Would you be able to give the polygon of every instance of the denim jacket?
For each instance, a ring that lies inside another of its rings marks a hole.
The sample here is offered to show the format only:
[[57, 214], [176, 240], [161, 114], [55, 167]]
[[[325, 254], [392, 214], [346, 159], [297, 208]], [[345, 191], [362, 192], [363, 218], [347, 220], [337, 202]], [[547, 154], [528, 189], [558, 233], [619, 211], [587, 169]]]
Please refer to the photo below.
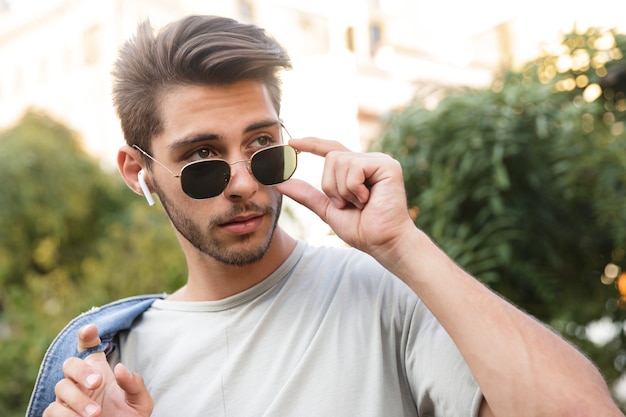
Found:
[[[64, 378], [62, 367], [64, 361], [71, 357], [84, 358], [92, 353], [102, 351], [109, 355], [116, 347], [114, 341], [116, 333], [130, 328], [135, 319], [148, 309], [156, 299], [165, 297], [162, 295], [147, 295], [123, 299], [100, 307], [96, 307], [72, 320], [53, 341], [44, 356], [25, 417], [41, 417], [46, 407], [56, 399], [54, 389], [57, 382]], [[102, 343], [98, 346], [83, 352], [77, 352], [77, 330], [88, 324], [97, 324]]]

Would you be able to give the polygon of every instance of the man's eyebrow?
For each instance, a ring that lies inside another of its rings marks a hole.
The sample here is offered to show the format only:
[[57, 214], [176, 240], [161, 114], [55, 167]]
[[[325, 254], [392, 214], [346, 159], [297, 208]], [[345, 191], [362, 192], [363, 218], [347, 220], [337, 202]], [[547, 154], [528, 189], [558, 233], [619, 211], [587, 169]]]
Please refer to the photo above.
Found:
[[[223, 136], [215, 133], [208, 133], [206, 134], [193, 134], [182, 138], [168, 145], [167, 148], [174, 150], [198, 143], [202, 142], [223, 140]], [[261, 129], [275, 126], [280, 124], [280, 120], [276, 119], [266, 119], [251, 124], [245, 127], [243, 133], [249, 133]]]
[[244, 129], [244, 133], [248, 133], [259, 129], [275, 126], [280, 124], [280, 120], [276, 119], [267, 119], [257, 122], [253, 123], [249, 125]]
[[217, 134], [193, 134], [186, 137], [184, 137], [168, 145], [167, 148], [174, 150], [192, 145], [196, 143], [204, 142], [209, 141], [217, 141], [223, 138]]

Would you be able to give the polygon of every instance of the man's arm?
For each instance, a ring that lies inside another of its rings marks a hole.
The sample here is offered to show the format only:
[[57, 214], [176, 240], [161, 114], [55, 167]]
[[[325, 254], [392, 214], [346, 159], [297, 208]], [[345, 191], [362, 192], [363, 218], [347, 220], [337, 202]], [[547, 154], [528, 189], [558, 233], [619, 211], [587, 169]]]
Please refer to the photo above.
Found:
[[347, 152], [340, 143], [308, 138], [289, 142], [298, 150], [326, 157], [321, 192], [303, 181], [292, 180], [277, 186], [281, 192], [312, 210], [323, 220], [347, 243], [373, 256], [387, 269], [408, 284], [428, 307], [451, 336], [467, 362], [483, 392], [486, 402], [481, 408], [481, 416], [509, 416], [522, 414], [526, 416], [622, 416], [611, 398], [606, 383], [594, 365], [578, 351], [544, 325], [507, 302], [464, 271], [415, 226], [408, 214], [402, 172], [399, 163], [386, 155], [373, 153], [365, 154]]

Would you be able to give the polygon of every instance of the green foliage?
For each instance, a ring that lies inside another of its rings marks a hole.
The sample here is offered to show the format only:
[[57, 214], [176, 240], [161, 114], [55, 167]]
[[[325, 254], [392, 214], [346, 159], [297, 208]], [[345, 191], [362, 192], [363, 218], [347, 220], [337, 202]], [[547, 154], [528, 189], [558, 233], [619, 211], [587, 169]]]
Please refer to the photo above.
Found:
[[74, 133], [44, 115], [29, 113], [15, 128], [0, 134], [0, 267], [0, 416], [23, 416], [43, 353], [53, 338], [70, 319], [93, 306], [123, 297], [143, 293], [170, 291], [182, 285], [186, 276], [184, 260], [170, 225], [162, 211], [150, 208], [127, 188], [117, 173], [103, 172], [96, 161], [81, 151]]
[[585, 325], [604, 316], [623, 322], [626, 316], [617, 306], [619, 295], [613, 286], [602, 285], [600, 278], [607, 263], [616, 263], [624, 268], [626, 209], [626, 105], [624, 84], [615, 76], [623, 67], [626, 36], [593, 29], [585, 33], [567, 34], [557, 53], [547, 54], [519, 71], [503, 74], [489, 89], [477, 91], [450, 91], [434, 110], [427, 109], [419, 102], [388, 116], [383, 134], [373, 148], [392, 154], [403, 164], [409, 204], [416, 215], [416, 224], [430, 235], [459, 264], [513, 302], [559, 330], [590, 354], [610, 381], [615, 381], [623, 370], [626, 345], [622, 331], [606, 346], [596, 346], [585, 337]]

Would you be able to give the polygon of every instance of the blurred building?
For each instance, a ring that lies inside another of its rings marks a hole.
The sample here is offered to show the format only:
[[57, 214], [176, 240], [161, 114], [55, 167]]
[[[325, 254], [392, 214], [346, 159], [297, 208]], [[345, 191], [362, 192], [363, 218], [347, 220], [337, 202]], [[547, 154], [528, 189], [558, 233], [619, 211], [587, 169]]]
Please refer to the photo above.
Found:
[[[119, 45], [132, 35], [138, 21], [149, 18], [157, 28], [174, 18], [190, 13], [218, 14], [256, 23], [268, 29], [291, 53], [296, 68], [285, 76], [285, 119], [291, 122], [293, 131], [299, 134], [313, 134], [344, 140], [353, 147], [368, 142], [376, 133], [378, 116], [408, 102], [416, 94], [428, 94], [441, 84], [484, 86], [489, 83], [493, 69], [498, 67], [504, 54], [492, 53], [503, 45], [486, 45], [484, 57], [472, 56], [467, 49], [473, 40], [477, 43], [496, 42], [496, 37], [483, 33], [468, 41], [463, 34], [443, 48], [435, 43], [428, 25], [420, 24], [430, 19], [420, 1], [385, 0], [304, 1], [272, 0], [151, 0], [82, 0], [14, 1], [2, 0], [0, 12], [0, 129], [16, 122], [27, 108], [43, 109], [81, 133], [89, 151], [101, 157], [106, 165], [122, 142], [120, 131], [111, 106], [109, 72]], [[490, 32], [497, 36], [503, 28], [497, 26]]]

